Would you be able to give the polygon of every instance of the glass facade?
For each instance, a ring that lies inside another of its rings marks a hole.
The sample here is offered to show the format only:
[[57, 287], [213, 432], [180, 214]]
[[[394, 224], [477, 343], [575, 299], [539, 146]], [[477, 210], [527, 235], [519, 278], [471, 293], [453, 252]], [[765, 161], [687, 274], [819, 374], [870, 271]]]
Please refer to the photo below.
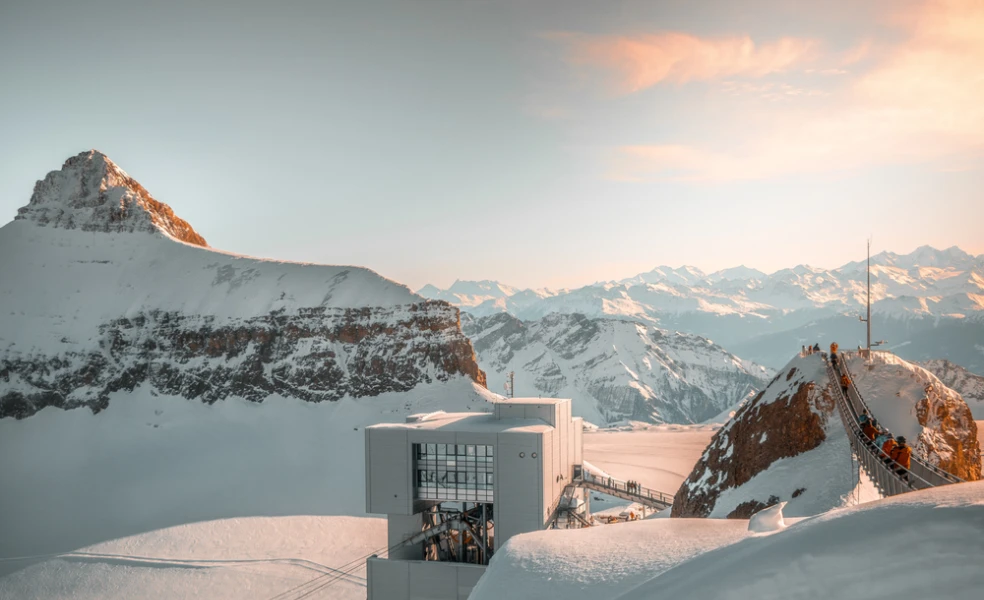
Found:
[[456, 444], [421, 444], [414, 443], [413, 448], [416, 498], [424, 500], [452, 500], [486, 502], [493, 502], [493, 477], [494, 447], [490, 445]]

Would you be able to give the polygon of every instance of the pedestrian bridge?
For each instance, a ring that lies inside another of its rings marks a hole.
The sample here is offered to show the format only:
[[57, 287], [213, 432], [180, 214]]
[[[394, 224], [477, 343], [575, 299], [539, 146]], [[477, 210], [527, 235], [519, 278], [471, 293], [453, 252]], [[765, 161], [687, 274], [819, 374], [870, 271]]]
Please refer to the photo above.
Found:
[[591, 473], [582, 471], [581, 477], [572, 481], [571, 486], [584, 488], [613, 496], [625, 500], [638, 503], [655, 510], [662, 510], [672, 506], [673, 496], [665, 493], [638, 485], [631, 485], [627, 482], [612, 478], [604, 478]]
[[[848, 434], [853, 451], [861, 466], [884, 496], [890, 496], [928, 488], [962, 482], [963, 480], [939, 468], [929, 464], [913, 453], [909, 470], [905, 469], [884, 455], [881, 451], [862, 431], [858, 419], [860, 415], [867, 413], [877, 420], [877, 416], [870, 411], [855, 383], [855, 379], [846, 364], [846, 360], [839, 360], [837, 369], [827, 360], [827, 371], [831, 389], [843, 424]], [[846, 375], [851, 382], [845, 395], [839, 383], [842, 375]]]

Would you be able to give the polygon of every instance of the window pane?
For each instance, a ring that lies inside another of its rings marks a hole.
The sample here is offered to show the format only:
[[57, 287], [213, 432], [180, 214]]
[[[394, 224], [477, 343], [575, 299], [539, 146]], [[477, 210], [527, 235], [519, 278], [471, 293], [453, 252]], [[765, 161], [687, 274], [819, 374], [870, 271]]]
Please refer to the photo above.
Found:
[[480, 444], [477, 448], [477, 454], [480, 458], [486, 456], [486, 446]]
[[476, 455], [476, 449], [475, 445], [467, 445], [466, 448], [466, 452], [468, 456], [473, 457]]
[[427, 454], [432, 457], [437, 454], [436, 453], [436, 445], [434, 444], [427, 444]]
[[445, 455], [446, 455], [446, 444], [438, 444], [437, 447], [437, 452], [438, 456]]
[[487, 456], [491, 457], [494, 455], [493, 450], [494, 450], [494, 446], [487, 446]]

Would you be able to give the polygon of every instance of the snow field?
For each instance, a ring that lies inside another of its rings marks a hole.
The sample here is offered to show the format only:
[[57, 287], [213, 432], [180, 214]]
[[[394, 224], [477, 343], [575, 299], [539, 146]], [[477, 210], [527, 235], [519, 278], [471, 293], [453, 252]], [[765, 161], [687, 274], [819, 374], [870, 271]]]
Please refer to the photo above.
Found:
[[[972, 482], [906, 494], [805, 519], [771, 535], [751, 537], [701, 555], [651, 579], [625, 594], [609, 596], [620, 600], [703, 599], [735, 600], [753, 598], [760, 600], [863, 598], [867, 600], [923, 600], [931, 597], [952, 600], [976, 600], [981, 598], [984, 581], [980, 558], [984, 550], [984, 482]], [[589, 596], [567, 596], [567, 600]]]
[[328, 584], [313, 597], [341, 600], [364, 600], [366, 594], [365, 569], [361, 566], [348, 575], [337, 568], [387, 546], [385, 519], [345, 517], [298, 517], [226, 519], [178, 526], [102, 543], [46, 560], [0, 579], [0, 598], [16, 598], [26, 600], [99, 600], [107, 598], [270, 598], [302, 585], [290, 599], [321, 584]]
[[[65, 411], [49, 407], [26, 420], [0, 419], [0, 532], [0, 558], [65, 552], [109, 540], [185, 523], [235, 517], [303, 515], [364, 515], [364, 425], [402, 421], [407, 414], [442, 409], [450, 411], [484, 411], [491, 394], [467, 380], [460, 379], [444, 384], [422, 385], [409, 392], [319, 404], [273, 397], [259, 404], [233, 398], [210, 406], [176, 397], [154, 396], [145, 389], [114, 395], [108, 409], [95, 416], [87, 408]], [[25, 564], [0, 563], [0, 575]]]

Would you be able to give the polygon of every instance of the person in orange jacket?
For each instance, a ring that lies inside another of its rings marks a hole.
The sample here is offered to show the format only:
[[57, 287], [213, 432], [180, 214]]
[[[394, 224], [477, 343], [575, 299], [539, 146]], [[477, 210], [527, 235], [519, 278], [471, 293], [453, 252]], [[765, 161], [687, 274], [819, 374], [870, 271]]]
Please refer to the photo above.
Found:
[[890, 458], [892, 457], [892, 453], [897, 443], [894, 438], [889, 437], [884, 443], [881, 448], [884, 455]]
[[876, 420], [872, 419], [868, 419], [862, 426], [862, 432], [867, 436], [869, 440], [874, 440], [878, 433], [878, 424]]
[[851, 383], [850, 378], [845, 374], [841, 378], [841, 386], [843, 391], [846, 396]]
[[907, 470], [910, 469], [911, 463], [911, 456], [912, 452], [911, 447], [907, 445], [906, 440], [904, 436], [899, 436], [895, 439], [896, 443], [890, 454], [891, 458], [899, 465], [903, 467]]

